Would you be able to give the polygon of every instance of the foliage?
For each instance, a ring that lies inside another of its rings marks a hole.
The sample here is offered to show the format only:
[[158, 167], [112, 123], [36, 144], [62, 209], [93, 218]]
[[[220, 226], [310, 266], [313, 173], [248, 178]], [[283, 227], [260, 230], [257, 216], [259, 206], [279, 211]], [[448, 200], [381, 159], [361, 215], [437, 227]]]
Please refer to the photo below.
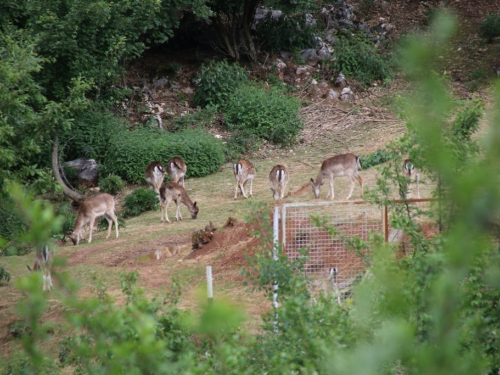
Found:
[[211, 106], [216, 108], [225, 109], [233, 92], [242, 85], [246, 84], [248, 80], [247, 75], [243, 67], [236, 63], [229, 65], [225, 59], [217, 62], [213, 60], [207, 65], [205, 64], [200, 67], [200, 72], [196, 79], [199, 83], [197, 85], [193, 101], [197, 106], [204, 107]]
[[304, 127], [299, 111], [301, 106], [299, 99], [287, 96], [280, 91], [275, 89], [266, 90], [255, 86], [243, 86], [236, 90], [229, 103], [225, 116], [226, 123], [230, 130], [244, 130], [250, 132], [256, 136], [280, 145], [290, 145], [296, 140], [300, 130]]
[[[2, 203], [0, 206], [0, 222], [2, 223], [0, 226], [0, 237], [9, 242], [13, 239], [23, 234], [27, 229], [27, 227], [20, 212], [19, 212], [15, 203], [9, 196], [5, 195], [0, 198]], [[12, 252], [13, 248], [4, 247], [0, 242], [0, 255], [5, 255]], [[17, 251], [15, 251], [16, 255]]]
[[270, 12], [266, 17], [256, 25], [256, 32], [263, 49], [271, 52], [290, 51], [300, 50], [314, 47], [314, 41], [315, 27], [307, 24], [304, 15], [294, 16], [282, 16], [277, 19], [273, 18]]
[[117, 194], [125, 188], [125, 182], [118, 176], [110, 174], [104, 178], [101, 179], [99, 185], [102, 191], [103, 192], [108, 193], [112, 195], [116, 195]]
[[123, 209], [124, 207], [123, 214], [124, 218], [134, 217], [139, 215], [144, 212], [152, 210], [157, 210], [159, 206], [159, 202], [157, 193], [152, 190], [148, 189], [136, 189], [132, 194], [125, 196], [124, 200]]
[[386, 54], [382, 55], [381, 52], [374, 47], [372, 43], [362, 32], [349, 37], [343, 36], [339, 36], [338, 41], [338, 46], [336, 49], [336, 58], [331, 65], [334, 70], [355, 79], [364, 85], [368, 85], [375, 81], [386, 81], [393, 78], [393, 72], [392, 61], [389, 55]]
[[487, 40], [490, 44], [495, 38], [500, 36], [500, 14], [492, 14], [487, 15], [481, 22], [480, 26], [479, 35], [483, 38]]
[[10, 281], [11, 277], [10, 273], [4, 268], [6, 267], [0, 266], [0, 284], [5, 283], [3, 282], [7, 283]]
[[172, 133], [148, 129], [138, 129], [134, 131], [115, 132], [110, 140], [104, 163], [108, 172], [119, 176], [126, 181], [138, 184], [144, 183], [144, 172], [149, 162], [157, 160], [165, 163], [171, 158], [177, 156], [182, 157], [188, 166], [187, 177], [201, 177], [217, 171], [224, 161], [223, 144], [209, 133], [198, 129], [194, 130], [188, 129], [180, 132]]
[[231, 138], [227, 142], [224, 149], [226, 161], [234, 161], [240, 158], [248, 152], [257, 151], [263, 142], [261, 138], [255, 134], [251, 129], [242, 129], [240, 130], [236, 130], [231, 132]]
[[197, 127], [208, 128], [212, 128], [217, 117], [217, 108], [213, 106], [208, 106], [193, 113], [188, 114], [175, 118], [172, 122], [172, 126], [173, 130], [177, 131], [182, 130], [188, 128], [193, 128]]
[[365, 155], [361, 157], [362, 168], [367, 169], [372, 167], [386, 162], [390, 160], [394, 159], [394, 154], [389, 151], [385, 149], [378, 149], [378, 150], [372, 153]]
[[111, 138], [113, 134], [120, 133], [126, 130], [126, 125], [107, 110], [98, 104], [92, 104], [86, 111], [76, 113], [72, 127], [60, 135], [61, 150], [64, 155], [64, 161], [73, 160], [82, 157], [86, 157], [94, 159], [99, 163], [103, 162]]

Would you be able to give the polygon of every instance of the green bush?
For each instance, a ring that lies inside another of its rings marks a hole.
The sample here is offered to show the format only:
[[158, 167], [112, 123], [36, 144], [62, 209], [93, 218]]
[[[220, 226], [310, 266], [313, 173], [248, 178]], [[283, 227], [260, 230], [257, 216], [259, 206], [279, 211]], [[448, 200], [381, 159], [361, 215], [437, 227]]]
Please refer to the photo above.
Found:
[[384, 149], [378, 149], [378, 150], [372, 153], [365, 155], [361, 157], [362, 167], [363, 169], [367, 169], [380, 164], [384, 163], [393, 159], [393, 155], [391, 152]]
[[101, 180], [99, 184], [100, 188], [101, 188], [102, 192], [108, 193], [112, 195], [115, 195], [121, 191], [125, 188], [125, 182], [118, 176], [110, 174], [110, 175], [102, 179]]
[[269, 13], [262, 21], [258, 23], [256, 29], [258, 38], [262, 43], [262, 49], [274, 52], [299, 50], [314, 47], [314, 37], [315, 27], [305, 25], [305, 18], [303, 15], [292, 17], [283, 16], [278, 19], [273, 19]]
[[[2, 202], [0, 205], [0, 237], [10, 242], [13, 238], [17, 237], [26, 231], [27, 227], [14, 201], [10, 197], [6, 196], [0, 196], [0, 201]], [[0, 248], [0, 255], [9, 255], [14, 250], [11, 248]], [[15, 251], [16, 255], [20, 255], [16, 249]]]
[[0, 266], [0, 284], [4, 283], [2, 282], [6, 282], [6, 283], [10, 281], [11, 277], [10, 273], [2, 266]]
[[152, 210], [156, 210], [159, 206], [159, 202], [157, 194], [153, 190], [149, 189], [136, 189], [133, 193], [129, 195], [124, 198], [124, 204], [123, 217], [126, 218], [137, 216], [142, 213], [148, 211]]
[[244, 68], [237, 64], [229, 65], [226, 59], [218, 62], [212, 61], [207, 65], [202, 65], [198, 77], [199, 82], [192, 101], [199, 107], [213, 106], [224, 109], [232, 94], [236, 89], [242, 85], [247, 83], [248, 79]]
[[241, 130], [232, 132], [231, 137], [227, 142], [225, 149], [226, 161], [233, 161], [239, 158], [246, 153], [252, 151], [257, 151], [262, 143], [262, 141], [259, 137], [252, 133], [252, 131], [247, 129], [243, 129]]
[[175, 118], [172, 122], [171, 128], [176, 131], [182, 130], [188, 128], [202, 127], [203, 128], [211, 128], [214, 124], [217, 114], [217, 108], [213, 106], [208, 106], [202, 109], [201, 109], [196, 112]]
[[188, 129], [181, 132], [171, 133], [143, 128], [132, 132], [127, 131], [115, 134], [111, 139], [109, 144], [105, 162], [107, 170], [129, 182], [139, 184], [145, 184], [144, 171], [149, 163], [156, 160], [165, 163], [174, 156], [182, 157], [188, 166], [187, 177], [199, 177], [208, 175], [218, 170], [224, 162], [224, 150], [222, 142], [215, 138], [210, 134], [201, 130], [192, 130]]
[[481, 21], [479, 35], [483, 38], [487, 40], [488, 42], [492, 42], [494, 38], [499, 37], [500, 35], [500, 14], [488, 14], [482, 22]]
[[255, 86], [242, 86], [235, 92], [230, 101], [225, 116], [226, 123], [229, 129], [238, 131], [245, 130], [254, 135], [280, 145], [288, 145], [294, 142], [303, 126], [303, 122], [300, 116], [300, 100], [296, 98], [287, 96], [280, 91], [275, 89], [266, 90]]
[[84, 156], [95, 159], [101, 163], [106, 153], [109, 141], [113, 135], [126, 129], [125, 125], [111, 113], [97, 106], [95, 106], [87, 111], [76, 115], [72, 129], [63, 133], [60, 137], [60, 149], [64, 150], [64, 160], [73, 160]]
[[336, 58], [332, 65], [333, 69], [355, 79], [364, 85], [368, 85], [376, 80], [385, 81], [393, 78], [394, 74], [392, 66], [392, 61], [391, 57], [382, 54], [374, 47], [372, 42], [366, 38], [363, 34], [358, 34], [351, 37], [340, 37], [336, 51]]

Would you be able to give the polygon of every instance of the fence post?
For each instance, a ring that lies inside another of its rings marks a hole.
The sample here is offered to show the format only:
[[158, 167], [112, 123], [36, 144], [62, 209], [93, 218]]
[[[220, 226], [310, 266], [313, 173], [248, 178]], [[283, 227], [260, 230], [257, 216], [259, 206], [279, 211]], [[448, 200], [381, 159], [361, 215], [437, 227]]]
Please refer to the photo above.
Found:
[[206, 267], [207, 285], [208, 303], [210, 307], [213, 303], [213, 299], [212, 276], [212, 269], [211, 265]]
[[[274, 209], [273, 220], [273, 260], [277, 262], [278, 258], [277, 254], [279, 243], [279, 206], [275, 205]], [[278, 307], [277, 297], [278, 295], [278, 283], [275, 281], [273, 284], [273, 305], [276, 310]]]

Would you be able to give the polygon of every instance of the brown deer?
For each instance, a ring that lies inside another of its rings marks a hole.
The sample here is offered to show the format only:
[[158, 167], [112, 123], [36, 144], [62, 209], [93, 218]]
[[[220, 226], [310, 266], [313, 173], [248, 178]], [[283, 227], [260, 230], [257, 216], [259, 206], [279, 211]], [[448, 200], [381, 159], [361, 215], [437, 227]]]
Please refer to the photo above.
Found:
[[250, 181], [250, 188], [249, 195], [253, 196], [252, 192], [253, 182], [256, 172], [255, 168], [251, 162], [244, 159], [242, 159], [233, 165], [233, 172], [236, 180], [236, 184], [235, 193], [234, 199], [237, 199], [238, 189], [240, 189], [242, 194], [245, 198], [249, 198], [248, 197], [245, 190], [245, 185]]
[[168, 216], [167, 209], [170, 203], [173, 201], [176, 203], [176, 220], [178, 221], [183, 219], [181, 214], [180, 207], [180, 202], [186, 205], [191, 213], [192, 219], [196, 219], [199, 209], [196, 202], [193, 203], [183, 186], [177, 183], [171, 181], [163, 183], [160, 189], [161, 217], [161, 222], [163, 222], [163, 216], [169, 224], [170, 222]]
[[158, 194], [160, 186], [163, 182], [165, 175], [165, 170], [162, 164], [157, 161], [153, 161], [146, 167], [145, 174], [145, 178], [149, 187], [151, 187]]
[[52, 287], [51, 273], [52, 261], [52, 253], [48, 245], [44, 245], [40, 247], [42, 248], [36, 250], [35, 256], [35, 260], [34, 264], [32, 268], [28, 266], [27, 267], [30, 272], [37, 271], [41, 271], [43, 278], [43, 291], [50, 291]]
[[90, 231], [88, 243], [91, 243], [92, 239], [92, 234], [96, 217], [104, 216], [108, 222], [109, 225], [106, 240], [110, 237], [113, 221], [114, 222], [116, 231], [116, 238], [119, 238], [118, 220], [115, 214], [115, 201], [112, 195], [105, 193], [101, 193], [87, 198], [81, 205], [78, 211], [74, 228], [67, 234], [75, 245], [78, 245], [82, 236], [82, 230], [88, 223], [90, 226]]
[[289, 181], [289, 174], [284, 166], [280, 165], [275, 165], [272, 169], [269, 175], [269, 179], [272, 185], [271, 190], [273, 192], [273, 196], [274, 200], [283, 199], [285, 190], [287, 185]]
[[311, 183], [315, 198], [319, 198], [321, 185], [323, 185], [323, 179], [329, 178], [330, 184], [330, 189], [327, 198], [330, 197], [333, 201], [334, 197], [334, 178], [337, 177], [345, 176], [349, 178], [351, 184], [351, 188], [346, 200], [349, 200], [354, 189], [354, 182], [356, 179], [359, 183], [361, 188], [361, 200], [363, 197], [363, 180], [358, 174], [358, 168], [361, 168], [361, 158], [351, 153], [344, 154], [340, 154], [325, 160], [323, 162], [315, 182], [311, 177]]
[[408, 186], [407, 191], [403, 193], [405, 199], [411, 199], [412, 192], [410, 186], [412, 182], [412, 180], [415, 180], [417, 197], [418, 198], [420, 199], [419, 186], [419, 175], [420, 177], [419, 171], [414, 165], [413, 161], [410, 159], [406, 159], [403, 164], [403, 167], [404, 173], [410, 180]]
[[185, 186], [184, 182], [184, 178], [187, 171], [187, 166], [183, 159], [179, 157], [173, 157], [168, 161], [167, 166], [167, 172], [172, 182], [178, 183], [184, 187]]

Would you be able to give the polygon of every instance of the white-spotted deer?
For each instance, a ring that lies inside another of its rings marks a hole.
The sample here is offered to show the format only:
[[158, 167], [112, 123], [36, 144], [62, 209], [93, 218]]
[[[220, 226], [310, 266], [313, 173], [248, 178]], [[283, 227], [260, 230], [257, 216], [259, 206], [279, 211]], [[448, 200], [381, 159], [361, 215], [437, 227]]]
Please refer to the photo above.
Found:
[[87, 198], [81, 205], [78, 211], [74, 229], [67, 234], [75, 245], [78, 245], [82, 236], [82, 230], [88, 223], [90, 226], [90, 232], [88, 242], [91, 243], [92, 239], [92, 234], [96, 217], [104, 216], [108, 222], [109, 225], [106, 240], [110, 237], [113, 221], [114, 222], [116, 231], [116, 238], [119, 238], [118, 220], [115, 214], [115, 201], [112, 195], [105, 193], [101, 193]]
[[410, 180], [406, 192], [404, 192], [404, 198], [407, 199], [411, 199], [412, 192], [411, 190], [411, 186], [412, 180], [415, 180], [417, 197], [418, 198], [420, 199], [419, 186], [419, 178], [420, 176], [419, 171], [414, 165], [413, 161], [410, 159], [406, 159], [404, 162], [403, 167], [404, 173]]
[[272, 169], [269, 175], [269, 179], [271, 183], [271, 191], [273, 192], [273, 196], [274, 200], [283, 199], [285, 190], [287, 185], [289, 181], [289, 174], [284, 166], [280, 165], [275, 165]]
[[349, 200], [354, 189], [354, 182], [356, 179], [359, 183], [361, 188], [361, 200], [363, 197], [363, 180], [358, 174], [358, 168], [361, 169], [361, 158], [351, 153], [341, 154], [324, 160], [315, 182], [311, 177], [311, 183], [315, 198], [319, 198], [320, 192], [320, 188], [325, 178], [329, 178], [330, 184], [330, 189], [327, 198], [330, 197], [333, 201], [334, 197], [334, 178], [345, 176], [350, 180], [351, 186], [350, 191], [346, 199]]
[[167, 211], [169, 205], [173, 200], [176, 204], [176, 217], [177, 221], [181, 220], [183, 219], [181, 213], [180, 207], [180, 203], [185, 204], [191, 213], [192, 219], [196, 219], [199, 209], [196, 202], [193, 203], [183, 186], [177, 183], [171, 181], [163, 183], [160, 189], [161, 217], [161, 222], [163, 222], [163, 217], [169, 224], [170, 222]]
[[168, 161], [167, 166], [167, 172], [172, 182], [178, 183], [184, 187], [185, 186], [184, 182], [184, 178], [187, 171], [187, 166], [183, 159], [179, 157], [173, 157]]
[[234, 199], [237, 199], [238, 189], [240, 189], [242, 194], [245, 198], [249, 198], [248, 197], [245, 190], [245, 185], [250, 181], [250, 186], [249, 195], [253, 196], [252, 192], [253, 182], [256, 172], [255, 168], [251, 162], [244, 159], [242, 159], [233, 165], [233, 170], [234, 176], [236, 180], [235, 194]]
[[162, 164], [158, 161], [154, 161], [149, 164], [146, 168], [145, 173], [145, 178], [149, 187], [150, 187], [157, 193], [159, 193], [159, 189], [163, 182], [166, 173], [164, 168]]
[[44, 245], [37, 249], [35, 255], [35, 260], [33, 268], [26, 266], [30, 272], [37, 271], [41, 271], [43, 278], [43, 291], [50, 291], [53, 285], [52, 282], [51, 277], [52, 257], [52, 253], [48, 245]]

